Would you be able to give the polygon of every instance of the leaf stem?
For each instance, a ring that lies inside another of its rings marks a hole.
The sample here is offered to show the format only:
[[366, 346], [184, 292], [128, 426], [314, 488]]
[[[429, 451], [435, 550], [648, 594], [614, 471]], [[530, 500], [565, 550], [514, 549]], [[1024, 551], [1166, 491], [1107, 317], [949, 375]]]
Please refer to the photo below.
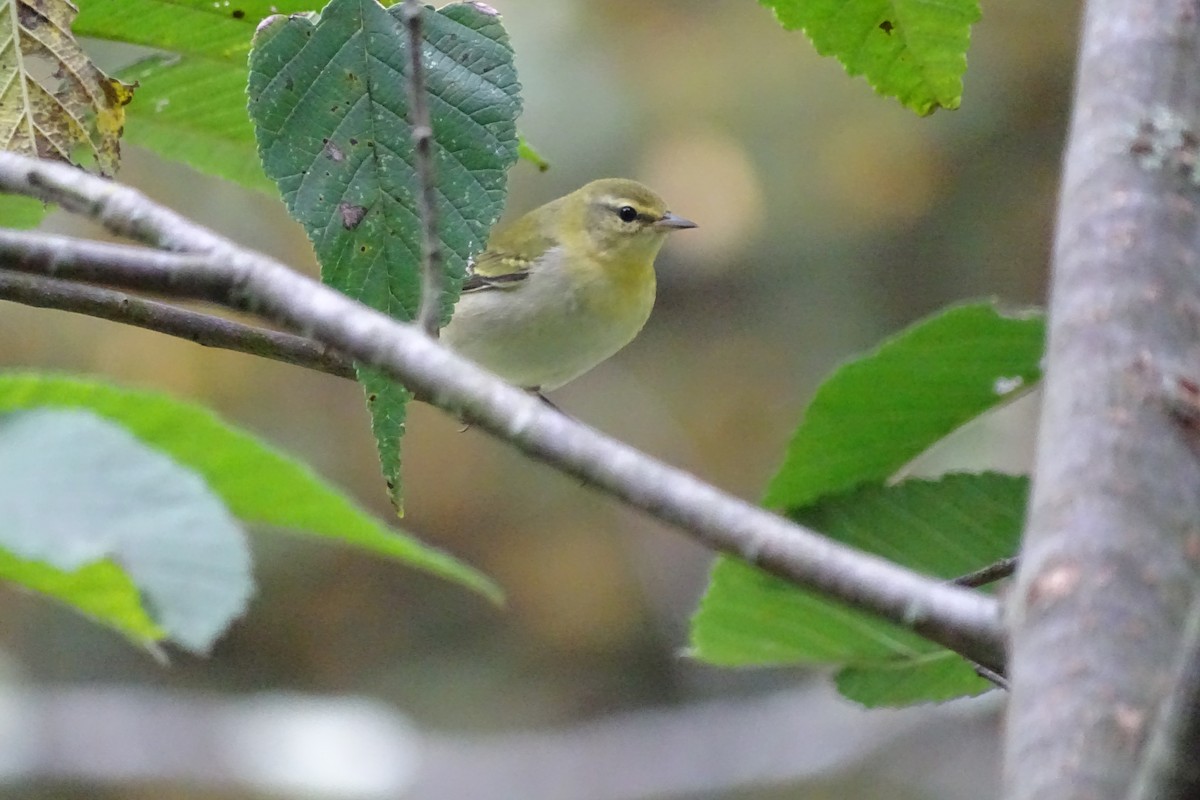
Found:
[[407, 81], [409, 122], [411, 126], [418, 186], [416, 197], [422, 225], [422, 288], [417, 323], [431, 337], [437, 338], [441, 319], [445, 280], [438, 234], [433, 145], [433, 131], [427, 99], [423, 55], [424, 42], [422, 28], [423, 4], [417, 0], [405, 0], [401, 12], [408, 34], [410, 62]]

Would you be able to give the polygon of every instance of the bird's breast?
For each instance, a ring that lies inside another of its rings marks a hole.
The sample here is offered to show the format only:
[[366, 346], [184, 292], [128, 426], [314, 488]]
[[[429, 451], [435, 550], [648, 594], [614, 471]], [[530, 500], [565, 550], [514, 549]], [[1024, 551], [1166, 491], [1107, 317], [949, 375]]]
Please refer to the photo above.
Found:
[[594, 264], [567, 263], [559, 250], [551, 250], [531, 270], [528, 278], [509, 288], [475, 292], [464, 295], [442, 337], [451, 347], [516, 385], [552, 389], [591, 369], [629, 343], [645, 324], [654, 303], [655, 283], [652, 263], [640, 268], [605, 270]]

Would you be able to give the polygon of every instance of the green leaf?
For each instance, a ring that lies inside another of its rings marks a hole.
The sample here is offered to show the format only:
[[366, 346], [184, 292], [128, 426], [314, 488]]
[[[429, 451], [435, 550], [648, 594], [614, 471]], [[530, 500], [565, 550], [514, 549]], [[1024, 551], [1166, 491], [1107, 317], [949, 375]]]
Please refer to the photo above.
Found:
[[901, 706], [933, 702], [941, 702], [966, 696], [974, 696], [994, 688], [994, 684], [979, 676], [972, 665], [954, 653], [943, 650], [920, 657], [876, 664], [866, 667], [847, 667], [839, 671], [835, 679], [838, 691], [844, 696], [867, 707]]
[[520, 159], [526, 161], [536, 167], [539, 172], [545, 172], [549, 170], [551, 165], [524, 137], [520, 137], [519, 141], [518, 154]]
[[[1011, 555], [1016, 549], [1026, 491], [1024, 479], [994, 475], [951, 475], [937, 481], [909, 481], [887, 488], [882, 481], [929, 446], [975, 416], [1003, 402], [1038, 378], [1045, 324], [1040, 316], [1005, 317], [990, 304], [973, 304], [951, 309], [914, 325], [866, 356], [842, 366], [820, 387], [789, 448], [785, 464], [768, 488], [766, 503], [787, 509], [794, 518], [838, 540], [928, 574], [950, 578]], [[732, 559], [722, 557], [715, 568], [709, 589], [693, 621], [693, 645], [701, 658], [723, 664], [838, 663], [845, 668], [839, 680], [847, 695], [867, 704], [894, 704], [933, 700], [981, 691], [989, 686], [956, 656], [910, 633], [807, 592]]]
[[[332, 0], [318, 19], [277, 17], [260, 27], [251, 58], [250, 107], [263, 164], [282, 192], [291, 215], [303, 225], [313, 243], [326, 283], [398, 319], [412, 320], [419, 305], [421, 233], [407, 94], [409, 40], [396, 7], [389, 13], [372, 0]], [[517, 160], [516, 118], [521, 108], [512, 51], [497, 15], [483, 4], [463, 3], [422, 12], [427, 93], [435, 139], [439, 231], [446, 275], [443, 319], [449, 319], [470, 256], [479, 251], [504, 204], [507, 169]], [[405, 393], [379, 378], [360, 375], [366, 386], [383, 470], [397, 508], [400, 504], [398, 435], [403, 431]]]
[[400, 472], [401, 462], [400, 443], [406, 429], [407, 403], [411, 396], [408, 391], [379, 370], [356, 367], [357, 378], [366, 392], [367, 404], [385, 484], [392, 502], [398, 514], [403, 514], [403, 501], [400, 486], [401, 476]]
[[167, 632], [154, 622], [143, 606], [139, 590], [127, 573], [109, 561], [100, 561], [87, 564], [73, 571], [62, 570], [46, 564], [21, 558], [0, 548], [0, 580], [19, 585], [58, 601], [111, 628], [137, 643], [149, 647], [167, 636]]
[[4, 523], [0, 528], [0, 546], [21, 559], [45, 564], [68, 574], [104, 562], [117, 563], [139, 589], [154, 619], [170, 639], [194, 652], [204, 653], [235, 618], [243, 613], [253, 589], [248, 548], [238, 524], [198, 475], [134, 438], [124, 428], [82, 410], [36, 409], [0, 415], [0, 507], [4, 508]]
[[918, 114], [927, 115], [940, 107], [951, 109], [959, 107], [971, 25], [980, 19], [979, 0], [759, 0], [773, 11], [784, 28], [804, 30], [820, 54], [838, 58], [850, 75], [863, 75], [878, 93], [895, 97]]
[[444, 553], [390, 529], [359, 509], [343, 494], [323, 483], [305, 466], [282, 455], [252, 437], [229, 427], [206, 409], [150, 392], [128, 390], [81, 379], [25, 373], [0, 373], [0, 413], [38, 407], [83, 408], [119, 424], [143, 442], [163, 452], [203, 477], [236, 517], [248, 522], [265, 524], [351, 546], [416, 567], [472, 588], [495, 601], [501, 596], [498, 588], [488, 578]]
[[951, 308], [915, 324], [871, 352], [839, 367], [819, 388], [789, 446], [783, 466], [769, 484], [764, 502], [770, 507], [800, 509], [828, 493], [883, 480], [942, 437], [978, 415], [1007, 401], [1020, 389], [1039, 379], [1045, 321], [1039, 313], [1009, 318], [987, 302]]
[[[698, 658], [722, 665], [835, 663], [852, 670], [844, 677], [856, 700], [879, 705], [935, 700], [981, 691], [989, 686], [967, 666], [965, 670], [943, 662], [962, 660], [915, 634], [799, 588], [737, 560], [725, 557], [718, 560], [707, 592], [692, 622], [692, 647]], [[987, 473], [949, 475], [935, 481], [909, 480], [894, 486], [873, 485], [825, 498], [796, 516], [800, 522], [844, 543], [932, 576], [948, 578], [969, 572], [1015, 553], [1024, 514], [1027, 479]]]
[[74, 25], [75, 34], [155, 48], [173, 54], [146, 59], [120, 73], [123, 80], [139, 83], [138, 95], [127, 111], [126, 140], [201, 171], [252, 188], [273, 193], [273, 183], [264, 176], [256, 151], [253, 129], [245, 112], [245, 94], [250, 46], [256, 25], [267, 15], [303, 12], [312, 9], [312, 0], [241, 0], [229, 4], [208, 0], [86, 0]]
[[172, 60], [155, 57], [138, 63], [121, 73], [121, 78], [139, 84], [137, 100], [129, 107], [125, 141], [146, 148], [165, 158], [182, 162], [201, 172], [235, 182], [245, 187], [274, 194], [275, 186], [264, 174], [256, 149], [253, 128], [245, 111], [245, 85], [247, 70], [244, 65], [234, 67], [207, 59], [195, 58]]
[[119, 41], [167, 51], [187, 56], [198, 56], [240, 67], [244, 75], [252, 37], [257, 24], [268, 15], [297, 13], [312, 10], [313, 0], [238, 0], [228, 3], [211, 0], [84, 0], [72, 29], [76, 35]]
[[15, 229], [26, 229], [33, 228], [40, 224], [48, 212], [48, 207], [40, 201], [31, 198], [14, 195], [0, 194], [0, 227]]

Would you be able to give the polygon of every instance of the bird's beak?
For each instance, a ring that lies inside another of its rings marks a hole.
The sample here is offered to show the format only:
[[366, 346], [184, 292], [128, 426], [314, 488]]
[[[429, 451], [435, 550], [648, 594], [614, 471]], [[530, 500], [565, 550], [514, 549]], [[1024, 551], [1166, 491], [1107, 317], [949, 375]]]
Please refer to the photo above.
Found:
[[696, 223], [669, 212], [654, 223], [654, 227], [663, 230], [669, 231], [674, 230], [694, 228], [698, 227]]

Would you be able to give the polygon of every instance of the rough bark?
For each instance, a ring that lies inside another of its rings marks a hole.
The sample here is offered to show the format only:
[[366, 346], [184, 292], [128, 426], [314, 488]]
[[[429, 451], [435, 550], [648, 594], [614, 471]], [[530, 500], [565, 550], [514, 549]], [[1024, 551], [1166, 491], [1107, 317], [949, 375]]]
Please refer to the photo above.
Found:
[[[1007, 733], [1006, 797], [1101, 800], [1129, 796], [1162, 721], [1189, 646], [1185, 636], [1200, 560], [1200, 274], [1197, 156], [1200, 150], [1200, 7], [1194, 0], [1092, 0], [1087, 7], [1075, 102], [1061, 194], [1053, 267], [1047, 373], [1030, 517], [1013, 601], [1011, 666], [1012, 694]], [[1181, 774], [1168, 778], [1156, 791], [1168, 796], [1183, 786]]]

